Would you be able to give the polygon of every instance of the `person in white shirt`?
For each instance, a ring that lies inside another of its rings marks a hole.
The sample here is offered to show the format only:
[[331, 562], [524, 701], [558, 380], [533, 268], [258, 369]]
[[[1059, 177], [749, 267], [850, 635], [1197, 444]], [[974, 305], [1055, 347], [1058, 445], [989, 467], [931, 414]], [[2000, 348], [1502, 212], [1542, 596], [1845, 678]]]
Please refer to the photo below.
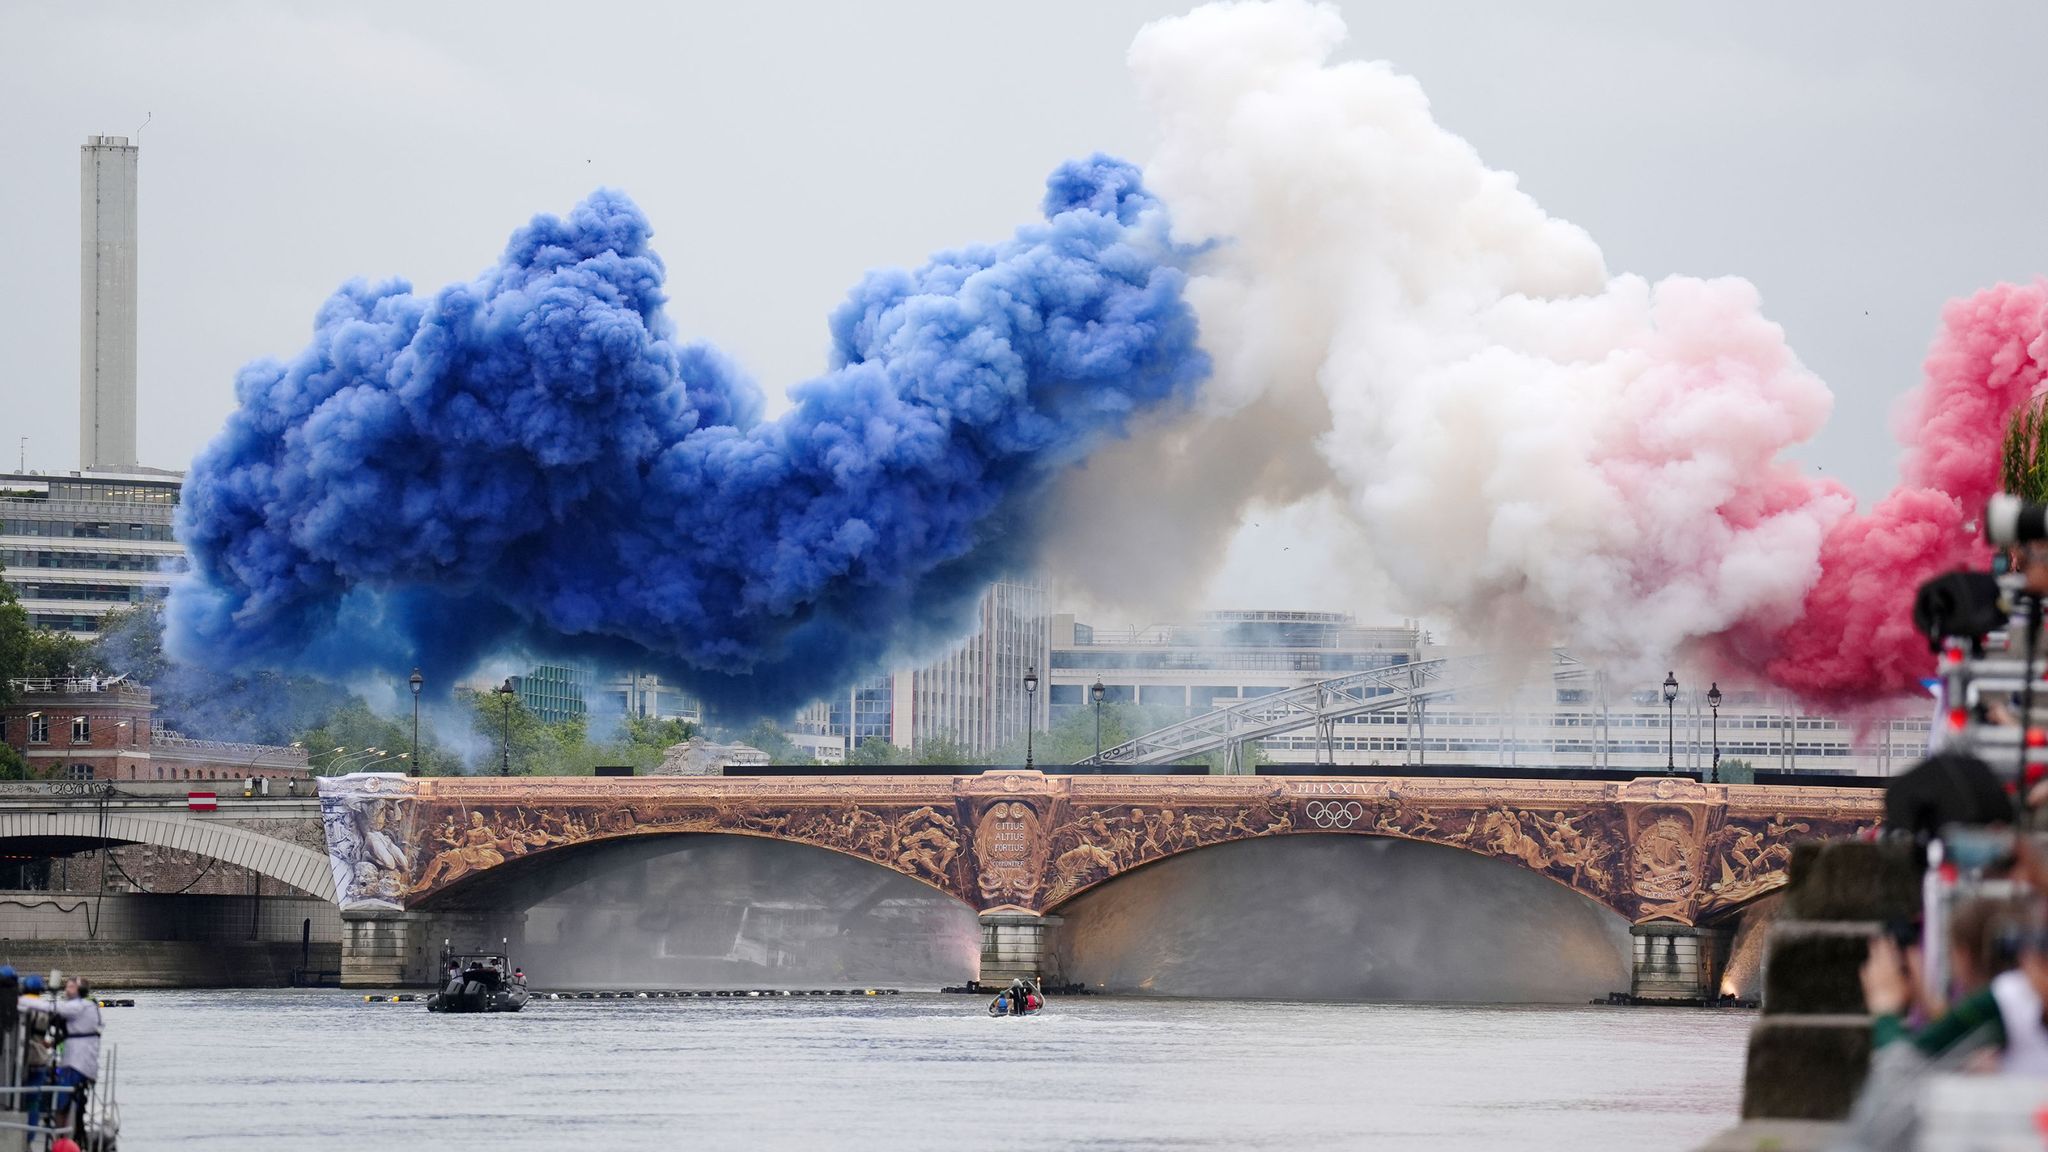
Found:
[[74, 1138], [83, 1143], [85, 1107], [88, 1095], [98, 1076], [101, 1012], [87, 981], [74, 976], [65, 982], [63, 998], [47, 1002], [37, 997], [24, 997], [19, 1001], [23, 1011], [53, 1017], [64, 1022], [65, 1033], [57, 1055], [57, 1067], [52, 1083], [72, 1089], [65, 1102], [69, 1109]]

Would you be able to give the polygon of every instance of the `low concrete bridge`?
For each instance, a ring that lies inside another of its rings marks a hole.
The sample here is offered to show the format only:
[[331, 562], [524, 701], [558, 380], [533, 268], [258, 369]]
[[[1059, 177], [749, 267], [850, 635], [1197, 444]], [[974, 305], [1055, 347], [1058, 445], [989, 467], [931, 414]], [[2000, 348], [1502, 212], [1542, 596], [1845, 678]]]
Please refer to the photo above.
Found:
[[363, 774], [321, 780], [321, 801], [335, 890], [345, 918], [344, 981], [361, 985], [427, 980], [443, 936], [488, 933], [487, 877], [569, 859], [579, 846], [639, 837], [717, 833], [811, 844], [907, 875], [976, 909], [983, 925], [982, 981], [1048, 970], [1058, 910], [1080, 893], [1166, 857], [1232, 841], [1310, 833], [1391, 837], [1453, 847], [1541, 875], [1610, 909], [1635, 925], [1637, 989], [1712, 993], [1728, 934], [1722, 927], [1740, 908], [1784, 884], [1792, 841], [1852, 836], [1878, 824], [1882, 792], [1865, 788], [1711, 785], [1673, 776], [1619, 781], [1469, 779], [1437, 777], [1046, 776], [1029, 770], [945, 777], [685, 778], [426, 778]]

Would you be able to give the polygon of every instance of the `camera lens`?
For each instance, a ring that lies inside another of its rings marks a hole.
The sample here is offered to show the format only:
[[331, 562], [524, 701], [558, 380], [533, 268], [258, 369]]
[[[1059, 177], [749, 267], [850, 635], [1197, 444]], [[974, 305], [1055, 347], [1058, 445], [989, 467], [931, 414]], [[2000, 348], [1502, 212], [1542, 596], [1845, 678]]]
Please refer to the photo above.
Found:
[[1987, 542], [1995, 546], [2006, 547], [2048, 539], [2048, 505], [2027, 503], [2014, 496], [2002, 494], [1992, 497], [1987, 506], [1984, 521]]

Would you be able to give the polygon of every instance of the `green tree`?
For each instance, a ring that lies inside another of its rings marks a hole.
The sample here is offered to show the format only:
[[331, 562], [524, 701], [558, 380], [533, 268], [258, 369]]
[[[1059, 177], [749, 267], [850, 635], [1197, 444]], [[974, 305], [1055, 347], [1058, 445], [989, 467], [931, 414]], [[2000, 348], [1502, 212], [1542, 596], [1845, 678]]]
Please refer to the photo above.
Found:
[[[310, 761], [317, 774], [357, 770], [392, 771], [410, 769], [412, 731], [409, 715], [395, 719], [377, 715], [360, 696], [351, 695], [314, 726], [298, 734], [295, 741], [308, 749]], [[458, 766], [438, 746], [433, 731], [423, 724], [420, 733], [421, 759], [431, 773], [445, 774]], [[370, 748], [383, 749], [384, 755], [369, 755]]]
[[92, 651], [90, 642], [66, 633], [35, 627], [20, 604], [15, 589], [0, 581], [0, 702], [11, 698], [7, 681], [17, 679], [64, 678], [104, 671]]
[[668, 748], [678, 744], [686, 743], [697, 735], [697, 727], [692, 722], [676, 719], [657, 719], [626, 715], [622, 723], [625, 742], [633, 746], [652, 749], [658, 756]]
[[906, 752], [890, 742], [877, 737], [870, 737], [861, 741], [847, 758], [847, 764], [857, 766], [881, 766], [901, 763], [909, 758]]
[[1718, 782], [1724, 784], [1753, 784], [1755, 780], [1755, 768], [1753, 763], [1744, 759], [1726, 758], [1721, 761], [1715, 774]]
[[28, 666], [32, 628], [26, 612], [20, 605], [12, 586], [0, 581], [0, 703], [12, 702], [13, 690], [9, 681], [26, 675], [24, 669]]
[[486, 774], [498, 773], [505, 763], [506, 737], [509, 730], [511, 773], [517, 775], [590, 775], [600, 758], [588, 744], [586, 722], [581, 717], [549, 725], [530, 711], [516, 694], [508, 698], [495, 691], [465, 691], [458, 696], [470, 713], [472, 730], [481, 738], [482, 754], [473, 758], [473, 769]]
[[953, 765], [968, 766], [986, 763], [988, 758], [976, 754], [951, 733], [940, 733], [919, 742], [911, 758], [912, 762], [921, 765]]
[[2024, 404], [2008, 421], [2001, 452], [2001, 486], [2005, 492], [2033, 503], [2048, 502], [2048, 398]]
[[810, 765], [815, 763], [814, 758], [804, 749], [787, 739], [777, 722], [765, 718], [759, 720], [740, 737], [740, 741], [760, 750], [769, 756], [771, 765]]

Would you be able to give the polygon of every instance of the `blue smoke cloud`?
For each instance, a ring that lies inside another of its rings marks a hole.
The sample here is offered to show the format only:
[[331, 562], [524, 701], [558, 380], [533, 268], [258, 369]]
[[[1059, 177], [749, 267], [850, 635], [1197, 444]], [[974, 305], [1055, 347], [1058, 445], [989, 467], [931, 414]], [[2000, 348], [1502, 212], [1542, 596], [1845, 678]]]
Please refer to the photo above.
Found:
[[663, 309], [664, 265], [649, 247], [650, 223], [624, 194], [600, 190], [562, 219], [543, 214], [514, 234], [497, 267], [426, 297], [402, 281], [348, 283], [319, 310], [312, 345], [289, 362], [253, 362], [237, 378], [238, 409], [188, 475], [177, 528], [193, 562], [168, 603], [167, 644], [179, 659], [344, 675], [426, 668], [444, 684], [496, 653], [516, 651], [660, 670], [718, 704], [771, 713], [793, 707], [866, 673], [895, 648], [956, 629], [988, 580], [1029, 565], [1037, 535], [1035, 495], [1144, 409], [1186, 401], [1208, 370], [1164, 212], [1130, 164], [1101, 156], [1063, 166], [1048, 180], [1045, 217], [1004, 243], [941, 253], [919, 270], [870, 273], [831, 317], [831, 370], [791, 390], [792, 411], [764, 422], [759, 390], [716, 349], [679, 341]]

